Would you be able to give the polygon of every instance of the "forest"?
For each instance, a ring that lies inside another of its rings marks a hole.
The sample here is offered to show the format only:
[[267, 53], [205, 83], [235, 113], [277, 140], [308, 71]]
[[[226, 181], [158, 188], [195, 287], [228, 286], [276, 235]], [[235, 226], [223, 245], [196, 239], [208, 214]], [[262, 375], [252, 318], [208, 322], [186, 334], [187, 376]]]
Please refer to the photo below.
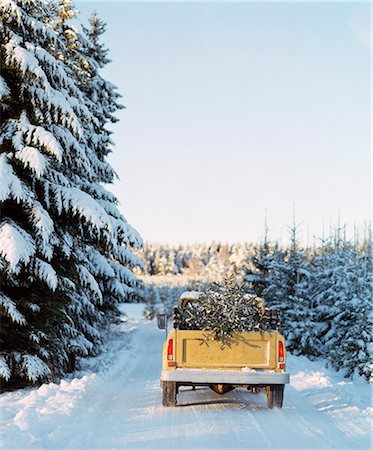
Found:
[[372, 359], [373, 339], [371, 331], [373, 325], [372, 290], [372, 244], [370, 232], [367, 228], [362, 239], [356, 235], [353, 243], [346, 238], [345, 227], [338, 227], [330, 237], [316, 240], [311, 248], [303, 248], [298, 241], [298, 227], [294, 225], [289, 228], [289, 245], [285, 247], [269, 240], [269, 233], [267, 227], [260, 244], [224, 244], [220, 243], [172, 246], [157, 244], [145, 244], [139, 255], [144, 262], [146, 272], [139, 276], [143, 281], [143, 287], [138, 295], [147, 303], [146, 316], [151, 319], [159, 312], [166, 312], [171, 316], [178, 297], [185, 290], [205, 290], [211, 283], [220, 281], [225, 277], [231, 275], [245, 282], [246, 291], [264, 298], [268, 307], [281, 309], [282, 315], [282, 331], [286, 338], [288, 350], [297, 355], [304, 355], [311, 359], [322, 358], [331, 366], [348, 377], [358, 374], [372, 381], [373, 368]]

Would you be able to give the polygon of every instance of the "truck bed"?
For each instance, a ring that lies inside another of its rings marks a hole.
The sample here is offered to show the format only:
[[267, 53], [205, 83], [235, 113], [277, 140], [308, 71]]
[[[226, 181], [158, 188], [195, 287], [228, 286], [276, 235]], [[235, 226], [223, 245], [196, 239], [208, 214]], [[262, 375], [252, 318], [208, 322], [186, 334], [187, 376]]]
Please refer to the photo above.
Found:
[[175, 352], [175, 358], [178, 368], [211, 369], [230, 370], [240, 370], [245, 367], [256, 369], [276, 370], [276, 351], [278, 339], [278, 332], [253, 332], [237, 333], [230, 347], [221, 348], [221, 343], [216, 341], [206, 342], [206, 337], [209, 331], [191, 330], [173, 330], [168, 338], [174, 338]]

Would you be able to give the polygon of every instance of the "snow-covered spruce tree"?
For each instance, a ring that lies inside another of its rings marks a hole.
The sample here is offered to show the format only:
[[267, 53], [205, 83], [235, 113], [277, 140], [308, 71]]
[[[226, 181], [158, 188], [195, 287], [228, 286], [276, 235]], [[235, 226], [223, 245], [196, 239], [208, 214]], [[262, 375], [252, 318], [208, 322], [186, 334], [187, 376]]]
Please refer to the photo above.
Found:
[[298, 354], [311, 354], [313, 326], [313, 320], [309, 313], [310, 303], [308, 295], [309, 279], [310, 274], [309, 269], [309, 264], [306, 260], [304, 250], [299, 247], [297, 237], [297, 228], [294, 224], [290, 229], [290, 248], [285, 252], [280, 249], [276, 249], [271, 257], [269, 265], [268, 284], [267, 288], [263, 290], [263, 295], [269, 307], [280, 308], [282, 316], [282, 330], [286, 338], [288, 349]]
[[372, 261], [368, 251], [359, 255], [356, 247], [345, 241], [337, 240], [334, 244], [325, 250], [322, 256], [323, 262], [323, 270], [319, 272], [318, 281], [318, 289], [316, 295], [317, 305], [316, 312], [320, 330], [320, 336], [323, 354], [328, 358], [334, 368], [343, 370], [346, 376], [350, 376], [355, 372], [371, 380], [373, 371], [372, 360], [372, 327], [373, 323], [372, 310]]
[[264, 236], [259, 245], [255, 246], [253, 255], [248, 255], [255, 269], [251, 270], [249, 267], [249, 261], [247, 261], [247, 269], [244, 278], [249, 284], [251, 288], [256, 295], [263, 298], [264, 294], [268, 287], [268, 280], [270, 268], [273, 256], [274, 249], [272, 249], [269, 239], [269, 231], [266, 221], [265, 224]]
[[108, 49], [100, 42], [106, 27], [105, 23], [94, 13], [89, 20], [90, 28], [83, 27], [84, 35], [78, 34], [80, 44], [79, 49], [84, 58], [86, 70], [78, 72], [78, 81], [80, 88], [85, 94], [88, 107], [97, 120], [86, 125], [86, 134], [89, 147], [94, 151], [98, 161], [95, 180], [82, 180], [81, 188], [95, 198], [110, 218], [112, 230], [117, 242], [108, 253], [92, 245], [86, 248], [91, 269], [103, 293], [103, 301], [100, 307], [107, 317], [109, 312], [111, 317], [117, 315], [117, 304], [121, 301], [132, 297], [137, 287], [137, 281], [131, 270], [135, 267], [143, 265], [139, 258], [133, 254], [132, 249], [139, 247], [142, 241], [139, 235], [128, 223], [118, 209], [118, 202], [115, 196], [104, 188], [102, 184], [108, 184], [114, 181], [116, 174], [106, 160], [113, 147], [111, 136], [112, 132], [106, 127], [118, 120], [113, 114], [124, 107], [117, 102], [120, 97], [115, 86], [104, 79], [100, 74], [100, 70], [111, 61], [107, 57]]
[[359, 256], [354, 248], [350, 254], [350, 258], [346, 266], [346, 271], [343, 285], [344, 295], [342, 300], [338, 307], [339, 313], [333, 318], [332, 325], [338, 332], [339, 338], [335, 339], [330, 349], [330, 357], [335, 367], [343, 370], [346, 376], [351, 376], [355, 372], [359, 375], [365, 376], [368, 380], [373, 381], [373, 368], [372, 353], [373, 341], [372, 330], [373, 326], [372, 293], [372, 263], [370, 258], [366, 255]]
[[273, 252], [266, 268], [266, 271], [268, 268], [267, 278], [266, 282], [267, 286], [262, 292], [262, 296], [265, 300], [268, 306], [272, 308], [281, 309], [287, 308], [286, 285], [286, 259], [287, 252], [281, 248], [276, 247]]
[[310, 314], [308, 292], [309, 276], [310, 278], [309, 264], [306, 258], [304, 249], [299, 247], [297, 234], [298, 230], [295, 224], [290, 228], [290, 246], [286, 263], [285, 279], [287, 306], [282, 313], [288, 348], [296, 354], [312, 354], [312, 339], [310, 332], [312, 333], [313, 325]]
[[241, 277], [245, 274], [247, 258], [247, 244], [233, 244], [230, 251], [229, 262], [232, 273], [237, 277]]
[[0, 236], [0, 267], [2, 279], [1, 302], [1, 377], [5, 380], [24, 377], [32, 381], [51, 375], [64, 373], [71, 356], [88, 354], [94, 351], [99, 339], [99, 328], [105, 317], [99, 309], [104, 297], [86, 253], [87, 245], [97, 250], [99, 254], [109, 258], [115, 248], [117, 253], [127, 252], [127, 248], [119, 249], [125, 240], [134, 243], [138, 240], [128, 225], [124, 227], [131, 238], [120, 236], [113, 229], [113, 220], [98, 201], [83, 187], [84, 183], [98, 182], [97, 169], [100, 165], [94, 151], [90, 147], [86, 132], [88, 123], [96, 123], [96, 119], [87, 107], [87, 100], [76, 82], [76, 75], [64, 60], [69, 51], [64, 40], [53, 28], [56, 21], [56, 4], [33, 0], [8, 1], [0, 3], [1, 65], [1, 102], [2, 116], [0, 146], [0, 189], [1, 211]]

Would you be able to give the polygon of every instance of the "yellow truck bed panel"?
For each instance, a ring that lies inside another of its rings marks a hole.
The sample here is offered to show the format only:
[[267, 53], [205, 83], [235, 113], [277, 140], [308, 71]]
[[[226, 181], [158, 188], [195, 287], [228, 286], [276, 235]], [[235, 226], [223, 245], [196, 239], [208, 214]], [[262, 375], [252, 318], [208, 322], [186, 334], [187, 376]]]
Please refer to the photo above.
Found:
[[221, 343], [216, 341], [206, 343], [207, 331], [181, 330], [174, 330], [176, 347], [175, 349], [177, 366], [183, 368], [226, 369], [240, 369], [245, 366], [256, 369], [276, 369], [276, 355], [272, 349], [277, 349], [277, 333], [260, 332], [237, 333], [230, 347], [221, 348]]

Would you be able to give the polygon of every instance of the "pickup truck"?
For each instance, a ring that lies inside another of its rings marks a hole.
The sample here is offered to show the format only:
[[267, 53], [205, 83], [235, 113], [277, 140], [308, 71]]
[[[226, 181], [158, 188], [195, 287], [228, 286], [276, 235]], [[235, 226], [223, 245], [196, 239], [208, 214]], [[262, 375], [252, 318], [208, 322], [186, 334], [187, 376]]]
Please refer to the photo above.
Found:
[[[174, 327], [167, 335], [167, 317], [158, 317], [158, 328], [166, 328], [166, 339], [163, 347], [161, 381], [163, 406], [176, 406], [179, 386], [207, 386], [219, 394], [224, 394], [236, 388], [247, 388], [249, 392], [256, 393], [262, 391], [266, 391], [268, 408], [282, 408], [285, 384], [289, 383], [290, 375], [285, 371], [286, 363], [285, 339], [276, 328], [269, 312], [268, 330], [259, 332], [240, 332], [235, 334], [232, 345], [223, 347], [216, 341], [206, 343], [206, 330], [195, 329], [191, 330], [179, 329], [175, 314], [177, 310], [185, 306], [187, 302], [203, 301], [203, 298], [188, 297], [185, 293], [178, 301], [178, 306], [174, 312]], [[264, 311], [264, 300], [262, 305]]]

